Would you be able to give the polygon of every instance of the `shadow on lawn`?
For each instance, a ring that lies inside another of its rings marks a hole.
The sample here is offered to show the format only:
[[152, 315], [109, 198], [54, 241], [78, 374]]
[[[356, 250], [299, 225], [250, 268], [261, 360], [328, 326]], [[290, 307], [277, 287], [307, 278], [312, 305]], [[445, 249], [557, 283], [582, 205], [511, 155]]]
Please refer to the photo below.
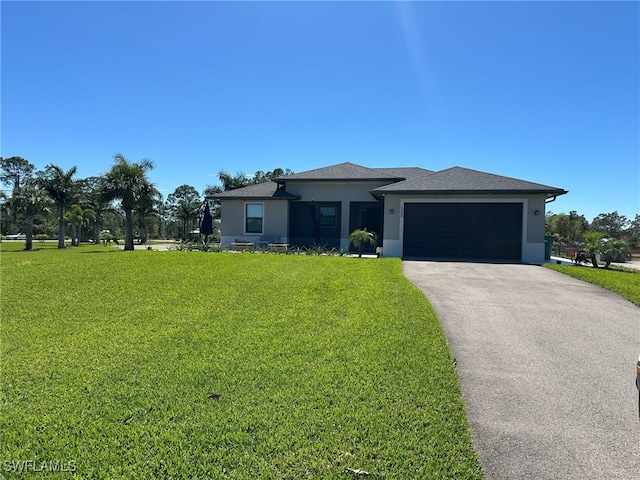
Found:
[[99, 250], [87, 251], [81, 251], [77, 253], [86, 254], [100, 254], [111, 253], [115, 253], [123, 251], [124, 250], [113, 249], [115, 250], [103, 250], [97, 251]]
[[23, 245], [19, 246], [15, 245], [10, 245], [8, 249], [6, 244], [0, 241], [0, 251], [2, 255], [13, 254], [23, 254], [41, 252], [65, 251], [69, 252], [86, 254], [95, 253], [109, 253], [121, 251], [117, 249], [91, 245], [76, 247], [68, 246], [63, 249], [58, 249], [56, 244], [42, 244], [34, 245], [31, 250], [25, 250]]

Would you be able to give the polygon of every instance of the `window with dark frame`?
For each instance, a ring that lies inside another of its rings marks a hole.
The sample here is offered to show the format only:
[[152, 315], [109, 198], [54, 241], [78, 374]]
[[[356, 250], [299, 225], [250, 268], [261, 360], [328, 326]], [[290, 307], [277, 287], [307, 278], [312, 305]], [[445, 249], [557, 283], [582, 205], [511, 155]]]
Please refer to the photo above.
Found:
[[263, 234], [263, 204], [245, 204], [245, 233], [252, 233]]
[[336, 206], [319, 206], [319, 223], [321, 227], [332, 227], [336, 226]]

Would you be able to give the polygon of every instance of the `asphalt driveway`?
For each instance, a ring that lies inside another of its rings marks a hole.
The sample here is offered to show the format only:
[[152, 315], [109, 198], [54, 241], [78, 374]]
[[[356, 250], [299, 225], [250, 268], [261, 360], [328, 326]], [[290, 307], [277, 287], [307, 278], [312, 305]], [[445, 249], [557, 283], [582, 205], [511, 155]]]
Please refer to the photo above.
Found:
[[457, 369], [474, 441], [488, 479], [640, 479], [640, 424], [638, 418], [638, 393], [635, 387], [635, 363], [640, 352], [640, 309], [617, 295], [595, 286], [538, 266], [526, 265], [449, 262], [404, 261], [404, 275], [424, 292], [435, 309], [457, 362]]

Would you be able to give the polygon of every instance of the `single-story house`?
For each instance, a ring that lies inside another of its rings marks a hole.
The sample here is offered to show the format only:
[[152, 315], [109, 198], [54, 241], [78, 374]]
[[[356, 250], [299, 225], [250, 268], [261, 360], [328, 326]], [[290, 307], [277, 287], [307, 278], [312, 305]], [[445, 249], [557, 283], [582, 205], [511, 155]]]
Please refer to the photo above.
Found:
[[280, 177], [273, 181], [219, 193], [212, 196], [221, 205], [221, 243], [226, 246], [240, 241], [260, 245], [278, 242], [301, 247], [316, 244], [345, 249], [349, 247], [349, 234], [358, 227], [377, 233], [383, 256], [446, 259], [497, 260], [532, 263], [544, 262], [545, 222], [545, 204], [566, 193], [563, 189], [455, 166], [436, 172], [420, 168], [369, 168], [348, 162], [317, 169]]

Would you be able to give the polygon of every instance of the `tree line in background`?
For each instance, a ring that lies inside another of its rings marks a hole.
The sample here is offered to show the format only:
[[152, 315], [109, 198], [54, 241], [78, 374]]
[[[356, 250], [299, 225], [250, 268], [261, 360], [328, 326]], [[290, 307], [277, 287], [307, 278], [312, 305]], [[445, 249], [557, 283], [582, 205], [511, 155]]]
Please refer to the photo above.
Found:
[[[272, 171], [257, 171], [252, 177], [238, 171], [234, 176], [223, 169], [217, 174], [221, 185], [208, 185], [201, 194], [192, 185], [181, 185], [165, 199], [147, 176], [153, 168], [152, 160], [145, 159], [134, 163], [117, 152], [109, 170], [99, 177], [76, 178], [77, 166], [65, 171], [58, 166], [50, 164], [38, 172], [28, 160], [20, 157], [0, 158], [0, 182], [10, 188], [0, 192], [0, 233], [4, 235], [21, 232], [26, 235], [25, 249], [31, 250], [33, 239], [56, 238], [60, 249], [66, 246], [65, 239], [68, 234], [72, 247], [83, 241], [97, 242], [124, 239], [124, 248], [132, 251], [135, 240], [145, 244], [149, 238], [189, 240], [199, 227], [206, 198], [216, 193], [265, 182], [294, 173], [289, 169], [276, 168]], [[569, 247], [585, 253], [596, 267], [596, 255], [603, 257], [606, 264], [628, 258], [631, 252], [640, 248], [640, 214], [631, 220], [615, 212], [600, 214], [590, 222], [574, 210], [567, 214], [548, 212], [546, 216], [547, 234], [552, 235], [562, 254]], [[210, 204], [213, 219], [220, 219], [219, 205]], [[214, 238], [220, 237], [218, 222], [214, 222]]]
[[[201, 194], [191, 185], [181, 185], [165, 199], [148, 177], [154, 163], [149, 159], [133, 162], [116, 152], [112, 167], [101, 176], [78, 178], [75, 166], [66, 171], [58, 166], [50, 164], [38, 172], [32, 163], [21, 157], [0, 158], [0, 182], [9, 189], [0, 191], [0, 234], [25, 233], [25, 250], [32, 250], [33, 239], [58, 239], [58, 248], [65, 248], [67, 235], [72, 246], [78, 246], [82, 240], [97, 243], [124, 240], [124, 250], [133, 250], [135, 241], [145, 243], [151, 238], [190, 240], [198, 229], [207, 197], [216, 193], [268, 181], [294, 172], [278, 168], [267, 172], [259, 171], [252, 177], [240, 172], [233, 175], [222, 169], [218, 175], [221, 185], [208, 185]], [[219, 219], [219, 205], [211, 204], [210, 208], [214, 219]], [[214, 222], [214, 238], [219, 236], [218, 222]]]
[[601, 213], [589, 223], [586, 218], [572, 210], [569, 214], [548, 212], [546, 216], [546, 226], [547, 234], [554, 237], [554, 242], [560, 253], [576, 252], [568, 256], [575, 258], [586, 258], [594, 267], [598, 267], [598, 259], [604, 262], [606, 268], [614, 261], [626, 261], [631, 257], [632, 251], [640, 250], [640, 214], [636, 214], [635, 218], [631, 220], [615, 211], [610, 213]]

